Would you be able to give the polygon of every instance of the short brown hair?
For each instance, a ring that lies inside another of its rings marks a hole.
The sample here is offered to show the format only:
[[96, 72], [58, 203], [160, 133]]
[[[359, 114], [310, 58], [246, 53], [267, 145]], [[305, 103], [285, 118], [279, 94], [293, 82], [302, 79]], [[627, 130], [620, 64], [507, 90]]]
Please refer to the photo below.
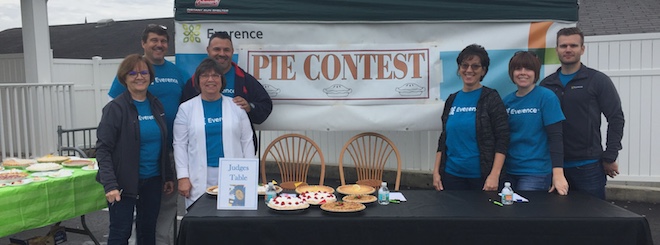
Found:
[[469, 45], [460, 52], [456, 60], [457, 64], [460, 70], [461, 63], [467, 60], [469, 60], [475, 57], [479, 58], [481, 63], [482, 69], [484, 69], [484, 75], [480, 79], [481, 82], [487, 73], [490, 62], [489, 56], [487, 52], [483, 46], [476, 44]]
[[153, 24], [148, 24], [143, 31], [142, 36], [142, 42], [146, 44], [149, 33], [153, 33], [159, 36], [164, 36], [169, 42], [169, 36], [167, 31], [167, 27], [163, 25]]
[[583, 47], [584, 43], [584, 35], [582, 31], [577, 27], [567, 27], [569, 28], [564, 28], [559, 30], [557, 33], [557, 45], [558, 43], [558, 38], [561, 36], [580, 35], [581, 40], [581, 44]]
[[204, 73], [212, 70], [214, 71], [221, 76], [221, 82], [222, 84], [220, 90], [220, 94], [225, 88], [227, 83], [224, 75], [221, 68], [217, 62], [217, 61], [212, 58], [205, 58], [198, 66], [193, 76], [193, 86], [199, 91], [197, 92], [201, 91], [200, 84], [200, 76]]
[[534, 82], [536, 83], [540, 77], [540, 73], [541, 63], [538, 57], [534, 52], [530, 51], [517, 51], [510, 60], [509, 65], [509, 76], [513, 82], [513, 74], [514, 70], [522, 68], [533, 70], [535, 74]]
[[129, 72], [133, 70], [138, 64], [142, 63], [146, 64], [150, 77], [150, 82], [154, 82], [155, 78], [154, 70], [150, 61], [141, 55], [137, 54], [132, 54], [125, 57], [121, 63], [117, 71], [117, 77], [119, 81], [122, 85], [126, 86], [126, 78]]

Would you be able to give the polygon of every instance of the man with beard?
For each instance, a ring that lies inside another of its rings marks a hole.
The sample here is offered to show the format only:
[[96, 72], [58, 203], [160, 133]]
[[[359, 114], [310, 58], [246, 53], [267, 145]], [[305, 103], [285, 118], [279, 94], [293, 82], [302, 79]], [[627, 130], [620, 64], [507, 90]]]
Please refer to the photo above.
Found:
[[[585, 50], [583, 33], [576, 27], [560, 29], [557, 34], [557, 44], [556, 51], [562, 66], [556, 72], [543, 79], [540, 85], [551, 89], [559, 97], [566, 119], [563, 124], [564, 156], [564, 172], [571, 189], [581, 191], [605, 200], [606, 175], [614, 178], [619, 173], [617, 161], [618, 151], [622, 149], [621, 140], [623, 135], [624, 117], [619, 96], [613, 83], [609, 77], [603, 73], [582, 64], [580, 59]], [[603, 151], [601, 136], [601, 113], [608, 121], [607, 129], [606, 148]]]
[[[174, 164], [172, 152], [173, 132], [173, 124], [179, 105], [179, 99], [182, 93], [185, 79], [182, 72], [172, 63], [164, 59], [168, 49], [169, 36], [165, 26], [153, 24], [149, 24], [143, 32], [141, 45], [144, 51], [144, 57], [152, 63], [154, 70], [155, 79], [147, 89], [163, 104], [167, 126], [169, 151], [172, 164]], [[174, 240], [173, 230], [177, 213], [177, 202], [178, 196], [176, 191], [168, 195], [164, 194], [162, 195], [160, 211], [157, 223], [156, 232], [156, 240], [157, 244], [173, 244]], [[116, 76], [108, 93], [112, 99], [123, 93], [127, 89], [119, 81]], [[171, 188], [176, 189], [176, 185]]]
[[[272, 101], [262, 84], [232, 61], [234, 50], [231, 37], [228, 33], [223, 31], [214, 33], [209, 39], [209, 43], [207, 47], [208, 56], [216, 60], [220, 66], [226, 79], [227, 84], [222, 94], [233, 98], [233, 102], [247, 112], [249, 119], [252, 124], [261, 124], [267, 119], [272, 110]], [[195, 88], [192, 80], [195, 76], [187, 81], [181, 97], [182, 103], [196, 96], [200, 93], [199, 88]], [[253, 135], [256, 150], [258, 144], [256, 134]]]

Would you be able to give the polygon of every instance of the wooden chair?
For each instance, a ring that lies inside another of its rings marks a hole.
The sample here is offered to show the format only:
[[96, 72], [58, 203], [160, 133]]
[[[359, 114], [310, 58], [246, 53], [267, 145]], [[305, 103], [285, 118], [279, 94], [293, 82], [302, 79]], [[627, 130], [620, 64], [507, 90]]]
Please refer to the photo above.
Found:
[[310, 165], [314, 159], [320, 160], [321, 169], [320, 176], [319, 185], [323, 185], [325, 173], [325, 161], [321, 149], [313, 140], [306, 136], [299, 134], [285, 134], [277, 138], [267, 146], [261, 159], [261, 176], [263, 182], [267, 182], [266, 173], [266, 163], [268, 156], [272, 157], [279, 168], [281, 179], [279, 184], [283, 189], [292, 190], [296, 188], [296, 183], [302, 182], [300, 185], [307, 185], [307, 177]]
[[339, 169], [341, 184], [346, 185], [344, 170], [344, 157], [347, 152], [354, 165], [357, 172], [357, 182], [355, 183], [371, 186], [378, 189], [383, 181], [383, 173], [386, 164], [391, 157], [396, 157], [397, 167], [397, 171], [395, 183], [395, 191], [399, 190], [401, 171], [401, 160], [399, 151], [391, 140], [380, 134], [372, 132], [366, 132], [353, 136], [342, 148], [339, 158]]

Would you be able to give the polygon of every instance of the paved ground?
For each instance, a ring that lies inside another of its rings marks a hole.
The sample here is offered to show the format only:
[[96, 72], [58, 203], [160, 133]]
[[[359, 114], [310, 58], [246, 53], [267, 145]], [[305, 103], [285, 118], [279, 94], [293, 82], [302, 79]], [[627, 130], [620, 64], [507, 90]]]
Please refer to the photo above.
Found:
[[[611, 201], [611, 203], [646, 217], [649, 223], [655, 244], [660, 245], [660, 203], [627, 202], [625, 201]], [[106, 211], [101, 210], [86, 215], [86, 222], [93, 233], [103, 245], [107, 239], [108, 215]], [[26, 231], [6, 237], [0, 238], [0, 245], [5, 245], [9, 244], [9, 237], [27, 238], [44, 235], [49, 231], [49, 226], [37, 229]], [[93, 245], [93, 242], [86, 236], [67, 232], [68, 240], [65, 244], [86, 245]], [[76, 218], [62, 222], [62, 225], [69, 227], [81, 228], [80, 219]], [[326, 179], [326, 185], [335, 186], [341, 185], [338, 180]], [[184, 215], [183, 199], [180, 199], [179, 206], [179, 214]], [[402, 186], [400, 190], [404, 191], [412, 188]], [[133, 242], [129, 244], [135, 244]]]

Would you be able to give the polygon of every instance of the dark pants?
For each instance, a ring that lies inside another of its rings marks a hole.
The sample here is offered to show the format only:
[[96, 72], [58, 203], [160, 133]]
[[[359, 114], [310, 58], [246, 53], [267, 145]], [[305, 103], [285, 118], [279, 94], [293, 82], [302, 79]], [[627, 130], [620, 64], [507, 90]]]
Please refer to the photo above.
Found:
[[505, 174], [500, 183], [500, 190], [504, 187], [504, 182], [510, 182], [512, 187], [514, 191], [548, 191], [552, 184], [552, 173], [545, 175], [517, 175]]
[[[121, 201], [112, 204], [108, 203], [110, 221], [108, 245], [126, 245], [131, 235], [133, 220], [135, 217], [137, 241], [135, 242], [139, 245], [151, 245], [155, 244], [155, 228], [160, 206], [163, 184], [160, 176], [156, 176], [148, 179], [140, 179], [138, 185], [138, 198], [122, 196]], [[136, 215], [134, 218], [134, 210], [136, 210]]]
[[466, 178], [455, 176], [445, 172], [442, 174], [441, 179], [444, 189], [445, 190], [482, 190], [485, 183], [485, 178]]
[[584, 192], [597, 197], [601, 199], [605, 200], [605, 195], [606, 175], [603, 169], [602, 163], [600, 161], [598, 162], [589, 164], [577, 167], [568, 168], [564, 168], [564, 174], [566, 178], [569, 185], [569, 190], [575, 190]]

